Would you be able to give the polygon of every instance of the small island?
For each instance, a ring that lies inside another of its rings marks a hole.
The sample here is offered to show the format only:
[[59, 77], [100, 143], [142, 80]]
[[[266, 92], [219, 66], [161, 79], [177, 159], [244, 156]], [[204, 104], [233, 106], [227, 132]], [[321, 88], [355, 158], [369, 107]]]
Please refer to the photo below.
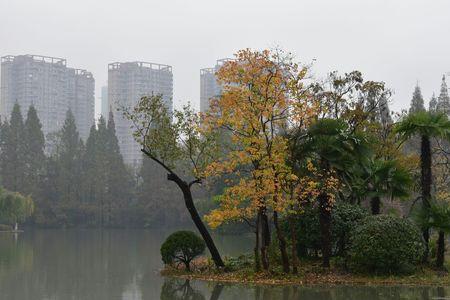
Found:
[[[141, 144], [143, 153], [166, 171], [168, 180], [176, 184], [184, 198], [185, 205], [200, 236], [192, 232], [174, 232], [160, 248], [165, 268], [161, 274], [204, 280], [260, 284], [378, 284], [449, 285], [446, 258], [446, 241], [450, 226], [450, 196], [448, 177], [448, 159], [450, 135], [450, 102], [444, 76], [439, 105], [433, 102], [427, 111], [419, 87], [415, 88], [409, 113], [391, 114], [388, 105], [391, 93], [384, 83], [368, 80], [358, 71], [342, 74], [331, 72], [323, 82], [309, 77], [310, 67], [296, 62], [291, 54], [278, 49], [261, 51], [246, 49], [237, 52], [234, 59], [226, 60], [216, 74], [222, 93], [211, 100], [209, 110], [197, 114], [188, 106], [173, 113], [166, 108], [160, 94], [143, 97], [133, 109], [124, 109], [124, 116], [134, 124], [136, 141]], [[223, 258], [209, 231], [231, 223], [241, 224], [242, 231], [253, 234], [254, 251], [234, 258]], [[193, 187], [199, 184], [209, 186], [217, 194], [211, 199], [194, 199]], [[206, 248], [211, 257], [198, 259]], [[441, 105], [445, 97], [448, 109]]]

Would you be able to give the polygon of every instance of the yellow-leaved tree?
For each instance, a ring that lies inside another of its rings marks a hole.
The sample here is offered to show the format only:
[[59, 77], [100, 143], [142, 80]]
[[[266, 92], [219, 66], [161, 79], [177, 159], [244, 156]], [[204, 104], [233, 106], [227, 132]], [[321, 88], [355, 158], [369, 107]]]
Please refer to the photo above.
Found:
[[279, 215], [288, 212], [296, 198], [289, 191], [295, 190], [285, 188], [298, 180], [287, 163], [289, 158], [288, 141], [285, 131], [293, 125], [297, 128], [305, 128], [315, 116], [317, 108], [313, 98], [309, 96], [305, 87], [307, 68], [295, 63], [290, 55], [280, 51], [255, 51], [247, 49], [236, 52], [235, 59], [227, 62], [220, 68], [216, 75], [223, 89], [219, 97], [211, 101], [211, 110], [204, 115], [203, 131], [220, 131], [225, 141], [223, 155], [214, 161], [206, 168], [205, 176], [209, 178], [233, 173], [226, 182], [226, 188], [220, 198], [220, 207], [210, 212], [206, 217], [210, 226], [215, 227], [232, 220], [252, 220], [255, 225], [256, 240], [255, 251], [255, 267], [259, 270], [261, 261], [264, 269], [269, 269], [267, 249], [270, 243], [269, 216], [271, 215], [277, 237], [284, 272], [290, 272], [290, 264], [286, 248], [286, 240], [279, 223]]

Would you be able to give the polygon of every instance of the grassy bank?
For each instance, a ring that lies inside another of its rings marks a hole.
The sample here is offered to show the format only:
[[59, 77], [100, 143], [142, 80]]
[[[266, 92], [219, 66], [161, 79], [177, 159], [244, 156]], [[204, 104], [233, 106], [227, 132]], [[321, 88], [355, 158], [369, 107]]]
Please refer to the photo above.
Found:
[[235, 268], [228, 272], [222, 271], [218, 271], [209, 267], [198, 267], [192, 272], [186, 272], [185, 270], [168, 267], [160, 272], [164, 276], [209, 281], [231, 283], [258, 285], [362, 285], [413, 285], [422, 286], [426, 285], [445, 286], [450, 286], [450, 276], [448, 272], [438, 271], [429, 267], [422, 267], [417, 269], [413, 274], [407, 275], [387, 275], [381, 276], [362, 274], [355, 274], [342, 270], [342, 268], [332, 267], [328, 270], [325, 270], [321, 267], [319, 262], [303, 262], [299, 268], [298, 274], [282, 274], [281, 269], [275, 268], [270, 272], [256, 272], [250, 267]]

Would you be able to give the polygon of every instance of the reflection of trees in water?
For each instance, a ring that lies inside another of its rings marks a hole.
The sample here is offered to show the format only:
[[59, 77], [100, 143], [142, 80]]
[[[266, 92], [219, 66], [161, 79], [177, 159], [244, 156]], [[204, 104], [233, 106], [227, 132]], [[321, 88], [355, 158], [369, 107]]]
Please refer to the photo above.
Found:
[[413, 287], [403, 286], [389, 287], [385, 286], [381, 287], [369, 286], [342, 286], [328, 287], [324, 286], [310, 287], [300, 287], [294, 286], [278, 287], [256, 286], [254, 289], [254, 300], [273, 300], [277, 299], [290, 300], [340, 300], [353, 299], [376, 300], [407, 300], [411, 299], [430, 300], [436, 298], [443, 298], [448, 297], [449, 293], [448, 288], [440, 287]]
[[[205, 295], [198, 289], [193, 288], [189, 280], [183, 280], [173, 279], [167, 278], [162, 286], [160, 298], [162, 300], [206, 300]], [[209, 300], [219, 300], [225, 285], [218, 283], [215, 284], [210, 297]]]
[[18, 253], [25, 252], [30, 252], [34, 254], [31, 267], [17, 272], [13, 275], [12, 270], [5, 270], [7, 274], [0, 283], [0, 290], [7, 295], [12, 295], [7, 299], [66, 299], [70, 298], [75, 299], [121, 299], [126, 286], [132, 282], [139, 263], [129, 245], [134, 243], [134, 238], [125, 234], [94, 231], [55, 231], [51, 232], [36, 232], [22, 241], [20, 236]]
[[315, 300], [345, 300], [349, 299], [378, 300], [397, 300], [408, 299], [429, 300], [450, 297], [450, 287], [382, 287], [364, 286], [306, 287], [296, 286], [276, 287], [258, 286], [250, 287], [241, 285], [221, 284], [212, 285], [199, 282], [186, 284], [184, 280], [172, 283], [183, 288], [173, 295], [173, 287], [156, 273], [161, 265], [159, 251], [160, 245], [166, 234], [157, 232], [133, 230], [85, 230], [81, 231], [69, 230], [49, 230], [47, 231], [28, 231], [19, 235], [17, 239], [7, 234], [0, 235], [0, 298], [11, 300], [31, 299], [35, 300], [50, 299], [91, 299], [102, 300], [123, 299], [124, 292], [142, 295], [142, 300], [157, 299], [160, 295], [161, 299], [214, 300], [282, 300], [286, 299]]
[[14, 272], [27, 271], [32, 267], [33, 263], [33, 253], [32, 248], [24, 245], [25, 241], [18, 238], [17, 234], [3, 233], [0, 237], [0, 278], [7, 273], [11, 275], [9, 272]]
[[204, 300], [205, 298], [203, 294], [198, 290], [191, 287], [189, 280], [184, 280], [186, 281], [180, 283], [180, 280], [172, 280], [168, 279], [170, 280], [165, 281], [162, 287], [160, 299], [163, 300]]

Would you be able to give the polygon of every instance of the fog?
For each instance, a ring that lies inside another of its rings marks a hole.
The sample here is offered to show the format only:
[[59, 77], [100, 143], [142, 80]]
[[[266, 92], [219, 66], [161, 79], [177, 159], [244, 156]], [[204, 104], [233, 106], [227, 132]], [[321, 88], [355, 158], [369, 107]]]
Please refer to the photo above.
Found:
[[420, 84], [425, 100], [428, 101], [434, 91], [438, 93], [442, 74], [450, 71], [450, 21], [448, 17], [450, 2], [445, 0], [413, 0], [403, 1], [371, 0], [367, 1], [353, 0], [337, 1], [331, 0], [299, 1], [281, 0], [277, 1], [255, 0], [240, 1], [174, 0], [163, 1], [143, 0], [118, 1], [114, 0], [38, 0], [0, 0], [0, 55], [36, 54], [67, 58], [68, 66], [87, 69], [94, 73], [96, 81], [96, 111], [99, 111], [100, 88], [107, 82], [107, 64], [116, 61], [140, 60], [173, 65], [174, 81], [174, 102], [176, 107], [190, 100], [198, 108], [199, 96], [199, 68], [214, 66], [216, 59], [230, 56], [239, 49], [248, 47], [259, 49], [278, 46], [294, 53], [299, 60], [308, 63], [315, 59], [314, 74], [319, 77], [324, 76], [329, 70], [349, 71], [356, 69], [363, 71], [367, 78], [385, 81], [395, 92], [391, 108], [398, 110], [408, 106], [416, 81]]

